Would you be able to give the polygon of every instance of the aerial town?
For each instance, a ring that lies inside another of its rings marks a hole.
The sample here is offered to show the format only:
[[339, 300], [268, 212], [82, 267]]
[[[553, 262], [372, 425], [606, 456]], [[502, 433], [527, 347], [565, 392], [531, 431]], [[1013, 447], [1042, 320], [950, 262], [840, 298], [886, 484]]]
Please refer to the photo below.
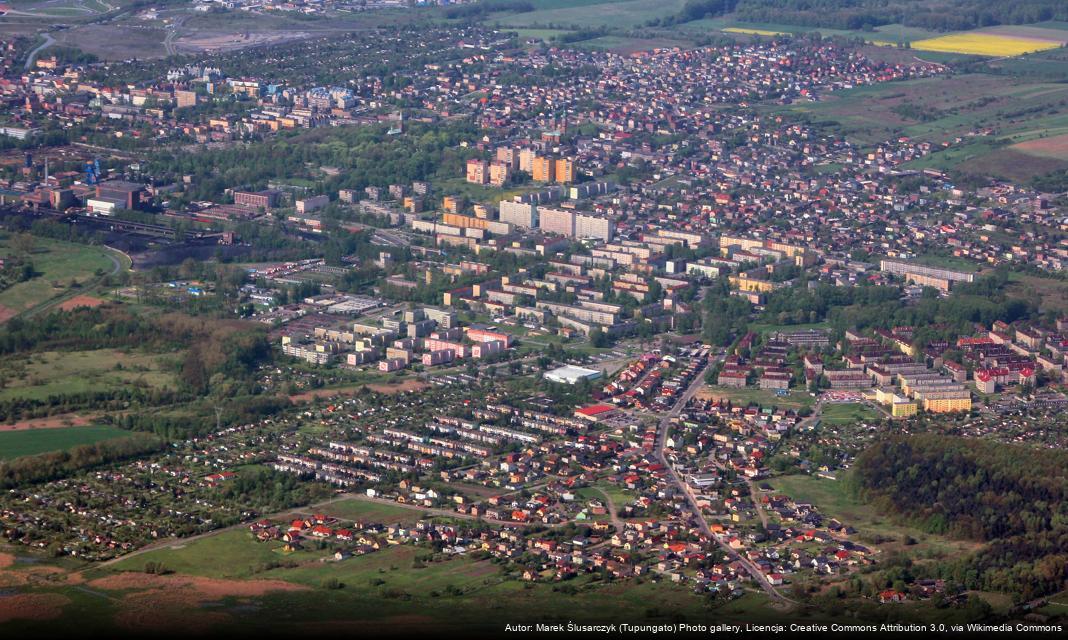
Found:
[[[506, 20], [581, 9], [565, 2], [191, 2], [82, 6], [72, 28], [171, 24], [165, 52], [115, 58], [76, 46], [64, 29], [19, 33], [48, 9], [29, 1], [1, 7], [0, 81], [0, 630], [58, 637], [83, 626], [99, 633], [288, 634], [320, 629], [489, 634], [503, 630], [603, 632], [602, 624], [686, 634], [714, 624], [788, 631], [1062, 632], [1068, 617], [1068, 235], [1068, 29], [1052, 19], [1004, 19], [989, 38], [1058, 44], [1000, 56], [865, 39], [862, 30], [741, 28], [770, 1], [687, 3], [681, 15], [629, 30]], [[187, 25], [248, 25], [244, 42], [192, 47]], [[714, 35], [695, 38], [684, 26], [731, 18]], [[305, 32], [257, 31], [271, 20], [297, 21]], [[373, 20], [361, 29], [320, 25], [355, 16]], [[929, 28], [979, 39], [987, 30]]]

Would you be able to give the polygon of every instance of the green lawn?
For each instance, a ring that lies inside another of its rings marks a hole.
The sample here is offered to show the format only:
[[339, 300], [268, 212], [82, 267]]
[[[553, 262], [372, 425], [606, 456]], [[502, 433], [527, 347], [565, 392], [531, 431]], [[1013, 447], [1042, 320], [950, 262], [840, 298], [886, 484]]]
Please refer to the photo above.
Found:
[[870, 422], [881, 419], [883, 416], [876, 410], [864, 404], [858, 403], [845, 403], [841, 404], [825, 404], [822, 409], [821, 416], [821, 421], [825, 424], [837, 425], [864, 422]]
[[142, 386], [154, 388], [166, 388], [175, 386], [174, 375], [162, 370], [161, 355], [105, 349], [98, 350], [67, 352], [43, 352], [19, 359], [9, 358], [0, 365], [0, 377], [5, 383], [0, 391], [0, 401], [19, 399], [43, 400], [51, 396], [71, 395], [80, 393], [111, 390], [129, 386]]
[[[285, 561], [289, 556], [281, 551], [282, 543], [276, 542], [262, 543], [256, 540], [250, 532], [244, 529], [235, 529], [196, 540], [183, 545], [152, 551], [125, 559], [112, 566], [117, 571], [142, 571], [148, 562], [159, 562], [168, 570], [185, 574], [217, 578], [251, 578], [267, 563]], [[317, 559], [326, 553], [308, 551], [291, 555], [302, 556], [305, 561]]]
[[806, 407], [810, 407], [814, 404], [815, 400], [809, 393], [801, 389], [793, 389], [788, 396], [782, 397], [777, 396], [773, 391], [754, 388], [733, 388], [714, 386], [709, 385], [706, 389], [705, 394], [710, 394], [717, 398], [726, 398], [731, 400], [733, 404], [747, 405], [755, 403], [763, 407], [778, 407], [797, 410]]
[[605, 481], [578, 490], [577, 494], [581, 497], [588, 500], [593, 500], [604, 501], [606, 494], [612, 501], [617, 510], [618, 509], [633, 502], [637, 496], [634, 493], [610, 482]]
[[[113, 259], [126, 263], [119, 254], [102, 247], [70, 243], [34, 237], [34, 248], [29, 257], [37, 273], [31, 280], [19, 283], [0, 292], [0, 317], [24, 311], [69, 291], [72, 280], [81, 286], [95, 279], [97, 272], [110, 272], [114, 266]], [[0, 232], [0, 259], [14, 254], [11, 244], [11, 234]]]
[[130, 436], [129, 432], [115, 427], [90, 425], [91, 426], [47, 428], [0, 432], [0, 460], [8, 459], [67, 449], [80, 445], [92, 444], [100, 441]]

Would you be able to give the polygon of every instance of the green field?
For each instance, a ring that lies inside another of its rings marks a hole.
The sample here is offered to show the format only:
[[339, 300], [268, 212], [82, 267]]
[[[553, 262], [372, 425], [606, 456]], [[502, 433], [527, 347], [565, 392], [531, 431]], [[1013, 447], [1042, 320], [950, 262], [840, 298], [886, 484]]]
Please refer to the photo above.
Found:
[[1014, 297], [1038, 300], [1042, 308], [1051, 310], [1063, 314], [1068, 313], [1068, 282], [1052, 278], [1045, 278], [1027, 274], [1011, 273], [1007, 293]]
[[578, 5], [562, 0], [546, 0], [560, 5], [556, 8], [548, 8], [493, 18], [499, 26], [555, 28], [573, 28], [596, 27], [629, 28], [641, 26], [650, 20], [674, 15], [678, 13], [684, 4], [684, 0], [625, 0], [617, 2]]
[[840, 404], [827, 404], [823, 405], [820, 418], [823, 423], [833, 425], [852, 424], [862, 422], [870, 422], [881, 419], [883, 416], [876, 410], [866, 405], [858, 403], [844, 403]]
[[20, 359], [8, 358], [0, 365], [0, 375], [4, 382], [0, 395], [0, 401], [19, 399], [43, 400], [49, 397], [117, 389], [126, 386], [141, 386], [155, 388], [173, 387], [176, 383], [173, 374], [163, 371], [159, 355], [144, 353], [104, 349], [100, 350], [65, 352], [41, 352]]
[[[949, 146], [902, 166], [914, 169], [934, 168], [945, 170], [960, 168], [970, 173], [1020, 181], [1068, 167], [1068, 156], [1056, 140], [1044, 141], [1068, 133], [1068, 86], [1061, 82], [1013, 77], [1009, 74], [972, 73], [860, 87], [827, 95], [823, 101], [773, 108], [804, 116], [828, 129], [866, 146], [898, 135]], [[1068, 73], [1068, 60], [1060, 62]]]
[[980, 271], [980, 265], [973, 260], [947, 255], [925, 254], [917, 256], [909, 261], [911, 261], [919, 264], [974, 273]]
[[853, 495], [850, 489], [849, 472], [838, 473], [837, 481], [806, 475], [792, 475], [776, 477], [767, 481], [775, 491], [786, 495], [799, 502], [806, 502], [816, 505], [823, 514], [837, 519], [857, 529], [859, 533], [852, 537], [861, 542], [867, 540], [885, 552], [905, 550], [907, 538], [911, 537], [916, 543], [907, 547], [909, 555], [916, 560], [941, 557], [977, 549], [979, 545], [970, 542], [954, 540], [925, 532], [893, 521], [874, 506], [863, 502]]
[[727, 398], [734, 404], [748, 405], [754, 403], [766, 408], [775, 407], [797, 410], [806, 407], [810, 407], [814, 404], [815, 400], [809, 393], [801, 389], [792, 389], [789, 395], [784, 397], [777, 396], [773, 391], [754, 388], [733, 388], [714, 386], [706, 386], [706, 393], [718, 398]]
[[82, 445], [128, 436], [129, 432], [114, 427], [90, 425], [89, 426], [33, 429], [0, 432], [0, 460], [10, 459], [53, 451], [59, 451]]
[[[80, 292], [76, 287], [71, 288], [72, 281], [78, 285], [84, 285], [95, 279], [97, 273], [107, 273], [128, 263], [117, 253], [103, 247], [76, 244], [35, 237], [33, 249], [28, 257], [37, 272], [36, 276], [25, 282], [18, 283], [0, 292], [0, 319], [25, 311], [59, 296]], [[5, 232], [0, 232], [0, 258], [12, 256], [15, 252], [11, 246], [12, 235]]]
[[908, 42], [939, 36], [939, 33], [919, 28], [909, 27], [899, 24], [882, 25], [871, 31], [822, 28], [776, 23], [756, 23], [739, 21], [729, 17], [707, 18], [686, 23], [679, 26], [683, 31], [706, 32], [722, 32], [724, 28], [747, 29], [794, 34], [818, 33], [825, 38], [833, 36], [849, 38], [858, 38], [869, 42], [888, 43]]
[[168, 570], [185, 574], [215, 578], [249, 578], [254, 576], [269, 563], [276, 563], [295, 555], [305, 561], [312, 561], [325, 555], [325, 552], [309, 551], [292, 554], [282, 552], [283, 542], [260, 543], [247, 529], [239, 528], [202, 538], [194, 541], [144, 553], [121, 560], [112, 567], [119, 571], [141, 571], [149, 562], [160, 562]]
[[[189, 542], [180, 548], [168, 548], [141, 554], [101, 571], [143, 570], [145, 562], [158, 562], [171, 571], [207, 577], [275, 579], [311, 587], [309, 591], [270, 594], [258, 600], [276, 622], [295, 624], [326, 619], [359, 620], [391, 620], [402, 615], [416, 623], [422, 621], [483, 627], [491, 620], [587, 620], [627, 615], [630, 620], [679, 614], [695, 619], [705, 614], [704, 600], [683, 587], [665, 583], [597, 583], [584, 576], [568, 582], [579, 590], [575, 595], [562, 596], [550, 584], [526, 585], [491, 562], [463, 557], [416, 563], [417, 556], [426, 556], [430, 550], [409, 545], [386, 546], [382, 550], [336, 562], [319, 562], [325, 553], [311, 550], [282, 555], [271, 548], [274, 543], [258, 543], [247, 531], [235, 530]], [[764, 610], [762, 596], [747, 597], [731, 606], [753, 614]], [[267, 561], [286, 561], [287, 566], [262, 571]], [[341, 589], [321, 589], [325, 581], [336, 578]]]

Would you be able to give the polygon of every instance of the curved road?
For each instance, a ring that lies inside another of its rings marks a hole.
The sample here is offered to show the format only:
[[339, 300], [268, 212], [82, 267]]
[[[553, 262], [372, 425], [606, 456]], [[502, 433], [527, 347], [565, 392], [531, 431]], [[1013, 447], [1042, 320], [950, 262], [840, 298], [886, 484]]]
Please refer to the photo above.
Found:
[[43, 36], [45, 37], [46, 41], [30, 52], [25, 63], [24, 70], [30, 70], [38, 54], [45, 49], [55, 44], [56, 40], [48, 33], [44, 33]]

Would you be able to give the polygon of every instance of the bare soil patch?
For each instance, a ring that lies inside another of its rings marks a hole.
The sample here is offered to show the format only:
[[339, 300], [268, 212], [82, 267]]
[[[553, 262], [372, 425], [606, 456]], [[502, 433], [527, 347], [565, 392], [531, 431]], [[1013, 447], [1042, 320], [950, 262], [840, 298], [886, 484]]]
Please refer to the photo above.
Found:
[[106, 300], [92, 296], [80, 294], [58, 305], [58, 309], [65, 311], [69, 311], [77, 308], [86, 307], [93, 308], [104, 304]]
[[75, 426], [87, 426], [91, 421], [91, 417], [83, 416], [79, 414], [71, 413], [34, 419], [25, 420], [13, 423], [0, 425], [0, 432], [11, 431], [60, 428]]
[[231, 616], [225, 612], [203, 610], [205, 605], [228, 597], [253, 598], [275, 591], [297, 591], [309, 588], [278, 580], [255, 580], [243, 581], [218, 579], [181, 575], [159, 575], [131, 572], [124, 572], [96, 579], [88, 583], [89, 587], [107, 590], [132, 591], [123, 597], [114, 621], [125, 629], [139, 631], [169, 631], [178, 628], [195, 633], [203, 633], [231, 621]]
[[69, 599], [61, 595], [52, 593], [41, 593], [39, 594], [17, 594], [12, 596], [0, 597], [0, 623], [7, 622], [14, 619], [43, 620], [50, 620], [60, 616], [64, 606], [70, 603]]
[[1013, 148], [1022, 152], [1043, 157], [1062, 159], [1068, 159], [1068, 134], [1061, 135], [1031, 140], [1019, 143], [1013, 146]]

